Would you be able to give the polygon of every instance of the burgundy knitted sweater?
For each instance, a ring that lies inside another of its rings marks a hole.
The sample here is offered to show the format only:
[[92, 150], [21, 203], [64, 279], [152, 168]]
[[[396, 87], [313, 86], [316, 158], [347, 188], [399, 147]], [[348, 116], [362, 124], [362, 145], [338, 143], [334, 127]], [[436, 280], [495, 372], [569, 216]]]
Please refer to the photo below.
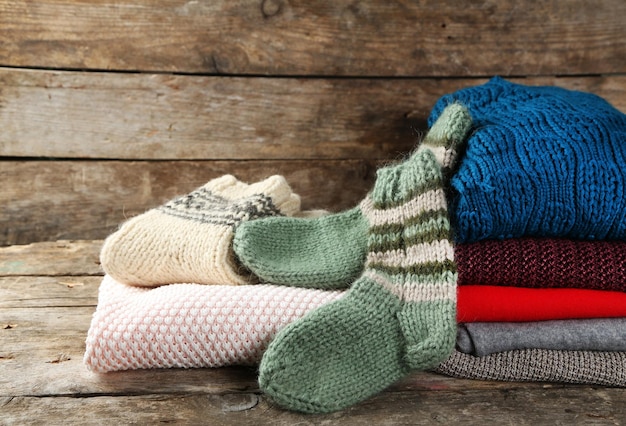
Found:
[[626, 242], [618, 241], [579, 241], [564, 239], [540, 238], [521, 238], [501, 240], [487, 240], [474, 243], [457, 245], [454, 250], [459, 276], [458, 285], [475, 284], [500, 285], [537, 288], [558, 287], [583, 288], [605, 290], [626, 291]]

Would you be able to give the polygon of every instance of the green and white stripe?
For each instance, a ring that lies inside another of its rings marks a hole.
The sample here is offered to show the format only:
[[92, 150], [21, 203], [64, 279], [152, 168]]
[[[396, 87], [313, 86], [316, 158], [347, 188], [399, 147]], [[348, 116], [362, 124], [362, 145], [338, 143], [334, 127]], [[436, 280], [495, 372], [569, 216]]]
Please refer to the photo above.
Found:
[[405, 302], [426, 302], [445, 301], [455, 304], [457, 275], [445, 191], [443, 185], [445, 172], [449, 172], [454, 165], [458, 148], [471, 129], [471, 120], [466, 109], [462, 105], [454, 104], [446, 108], [414, 154], [402, 164], [383, 169], [378, 172], [377, 184], [372, 192], [359, 206], [370, 225], [368, 239], [368, 250], [364, 275]]
[[445, 176], [455, 164], [458, 153], [458, 149], [463, 143], [470, 131], [472, 123], [469, 113], [465, 107], [459, 104], [453, 104], [445, 108], [438, 119], [431, 128], [422, 143], [422, 147], [427, 147], [432, 151], [441, 167]]
[[401, 164], [378, 170], [375, 187], [358, 208], [368, 226], [364, 271], [345, 296], [308, 314], [300, 320], [285, 327], [270, 344], [259, 367], [259, 383], [262, 390], [280, 405], [296, 410], [313, 413], [329, 412], [344, 408], [376, 393], [414, 369], [432, 368], [447, 358], [453, 349], [456, 336], [456, 288], [457, 276], [445, 193], [446, 173], [452, 169], [458, 146], [464, 139], [472, 124], [467, 110], [458, 105], [451, 105], [440, 117], [418, 150]]
[[[376, 190], [361, 203], [362, 212], [370, 224], [365, 276], [384, 288], [405, 302], [420, 302], [445, 300], [454, 303], [456, 299], [456, 268], [454, 262], [454, 249], [450, 239], [450, 225], [447, 215], [447, 204], [440, 174], [440, 166], [435, 155], [428, 148], [423, 147], [406, 163], [379, 172], [379, 177], [390, 176], [397, 181], [387, 181], [383, 184], [386, 188], [384, 200], [375, 200]], [[413, 180], [413, 185], [404, 185], [397, 180], [407, 177]], [[413, 188], [422, 188], [423, 192], [412, 190], [401, 193], [402, 187]], [[420, 185], [414, 185], [416, 180]], [[400, 189], [393, 193], [393, 189]]]

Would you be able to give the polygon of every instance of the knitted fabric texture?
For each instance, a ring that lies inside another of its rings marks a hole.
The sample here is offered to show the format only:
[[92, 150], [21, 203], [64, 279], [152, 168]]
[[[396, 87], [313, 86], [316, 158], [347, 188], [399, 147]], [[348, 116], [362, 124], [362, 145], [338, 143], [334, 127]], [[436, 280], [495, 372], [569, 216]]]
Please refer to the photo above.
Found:
[[434, 131], [428, 135], [412, 157], [401, 164], [380, 169], [373, 189], [359, 207], [369, 223], [365, 271], [343, 298], [317, 309], [284, 328], [270, 344], [262, 359], [259, 369], [259, 383], [262, 390], [280, 405], [298, 411], [315, 413], [339, 410], [374, 395], [413, 370], [433, 367], [446, 358], [453, 348], [456, 337], [456, 273], [440, 162], [445, 156], [435, 154], [429, 147], [453, 149], [458, 140], [439, 139], [438, 135], [450, 133], [437, 131], [440, 126], [466, 126], [458, 121], [441, 120], [433, 125]]
[[445, 361], [434, 370], [439, 373], [459, 378], [485, 380], [558, 382], [622, 387], [626, 386], [626, 352], [580, 351], [558, 351], [538, 349], [523, 350], [503, 352], [482, 357], [477, 357], [456, 351]]
[[603, 351], [626, 351], [626, 316], [617, 318], [597, 318], [593, 319], [540, 321], [530, 322], [482, 322], [459, 324], [458, 328], [456, 348], [461, 352], [483, 357], [492, 353], [514, 350], [532, 349]]
[[502, 286], [467, 285], [458, 287], [457, 322], [523, 322], [568, 319], [601, 318], [611, 318], [626, 317], [626, 292], [596, 290], [572, 288], [542, 288], [538, 289]]
[[[323, 217], [317, 220], [304, 220], [297, 218], [273, 217], [245, 223], [236, 229], [234, 241], [234, 251], [241, 262], [263, 280], [267, 282], [295, 286], [333, 289], [338, 288], [347, 288], [362, 273], [367, 251], [368, 222], [361, 208], [357, 206], [351, 210]], [[430, 146], [446, 177], [451, 174], [457, 154], [456, 144], [464, 139], [471, 127], [471, 120], [466, 109], [462, 105], [454, 104], [448, 107], [442, 115], [441, 121], [455, 125], [433, 126], [429, 132], [430, 141], [441, 141]]]
[[226, 175], [208, 183], [187, 195], [173, 200], [164, 205], [144, 213], [124, 223], [119, 230], [107, 238], [102, 249], [100, 259], [105, 272], [120, 282], [134, 285], [150, 287], [173, 283], [192, 282], [203, 284], [228, 284], [237, 285], [253, 282], [254, 278], [248, 271], [238, 265], [232, 251], [232, 240], [235, 228], [243, 222], [265, 216], [292, 215], [300, 210], [300, 198], [291, 191], [283, 176], [273, 176], [263, 181], [249, 185], [241, 182], [231, 175]]
[[455, 259], [457, 263], [459, 278], [459, 285], [473, 284], [498, 285], [539, 288], [548, 287], [564, 287], [622, 291], [626, 291], [626, 241], [587, 241], [546, 238], [520, 238], [503, 240], [487, 240], [469, 244], [460, 244], [455, 247]]
[[305, 220], [293, 217], [278, 217], [266, 218], [244, 224], [236, 230], [233, 247], [238, 260], [262, 280], [266, 282], [291, 286], [328, 289], [336, 289], [347, 288], [362, 271], [366, 253], [368, 224], [359, 207], [347, 211], [330, 215], [314, 220]]
[[457, 244], [487, 239], [500, 239], [527, 236], [549, 236], [579, 239], [626, 239], [626, 116], [596, 95], [552, 87], [531, 87], [510, 83], [497, 77], [481, 86], [467, 88], [442, 97], [434, 107], [429, 120], [433, 123], [450, 103], [459, 102], [467, 106], [474, 122], [475, 130], [468, 140], [464, 158], [451, 182], [456, 193], [451, 205], [452, 217]]
[[[257, 365], [273, 336], [284, 327], [316, 309], [342, 297], [346, 291], [324, 291], [283, 286], [264, 285], [244, 286], [210, 286], [194, 284], [175, 284], [152, 289], [124, 285], [105, 275], [99, 290], [98, 305], [88, 332], [84, 362], [90, 370], [101, 373], [132, 369], [163, 368], [199, 368], [238, 365]], [[467, 311], [468, 307], [464, 294], [460, 293], [457, 301], [459, 311]]]
[[237, 286], [186, 284], [175, 284], [153, 288], [134, 287], [119, 283], [109, 276], [105, 276], [99, 290], [98, 304], [87, 335], [84, 363], [92, 371], [101, 373], [122, 370], [156, 368], [190, 368], [219, 367], [231, 365], [256, 365], [273, 336], [287, 324], [299, 319], [308, 312], [341, 297], [344, 293], [338, 292], [265, 285]]

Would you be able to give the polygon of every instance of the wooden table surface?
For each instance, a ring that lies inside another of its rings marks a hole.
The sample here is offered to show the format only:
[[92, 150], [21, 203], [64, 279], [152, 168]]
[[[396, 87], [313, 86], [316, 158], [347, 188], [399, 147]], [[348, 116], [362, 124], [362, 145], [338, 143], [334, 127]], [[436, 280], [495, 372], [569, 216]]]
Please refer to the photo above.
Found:
[[90, 373], [82, 363], [87, 330], [97, 303], [97, 291], [102, 275], [98, 260], [101, 240], [46, 242], [0, 248], [0, 424], [155, 424], [162, 423], [219, 425], [224, 424], [260, 425], [329, 424], [491, 424], [531, 425], [546, 424], [626, 424], [626, 389], [542, 383], [509, 383], [461, 380], [430, 373], [416, 372], [374, 398], [343, 411], [325, 415], [303, 415], [283, 410], [273, 405], [259, 390], [254, 369], [236, 367], [213, 369], [181, 370], [175, 369], [120, 372], [101, 375]]

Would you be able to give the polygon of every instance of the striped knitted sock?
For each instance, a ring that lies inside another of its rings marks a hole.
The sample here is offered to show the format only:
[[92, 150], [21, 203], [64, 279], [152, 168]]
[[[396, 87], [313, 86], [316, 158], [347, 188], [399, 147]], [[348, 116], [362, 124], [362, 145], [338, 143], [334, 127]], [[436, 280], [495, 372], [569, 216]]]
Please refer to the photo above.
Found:
[[204, 284], [243, 284], [251, 282], [251, 274], [237, 264], [231, 247], [234, 230], [241, 222], [265, 216], [293, 214], [299, 211], [300, 198], [293, 193], [282, 176], [273, 176], [263, 181], [249, 185], [241, 182], [230, 174], [211, 181], [187, 195], [176, 199], [133, 218], [123, 224], [119, 230], [107, 238], [102, 249], [100, 259], [104, 271], [117, 281], [128, 284], [152, 287], [173, 283], [192, 282]]
[[[262, 390], [281, 406], [298, 411], [316, 413], [339, 410], [372, 396], [413, 370], [434, 367], [451, 353], [456, 339], [456, 270], [441, 169], [436, 152], [449, 152], [450, 146], [446, 145], [439, 149], [423, 144], [409, 159], [400, 165], [384, 168], [378, 171], [375, 187], [359, 207], [368, 224], [366, 265], [363, 273], [344, 298], [321, 307], [283, 329], [270, 344], [260, 363], [259, 382]], [[432, 143], [437, 131], [426, 137]]]
[[[331, 289], [348, 287], [362, 272], [367, 250], [368, 221], [359, 206], [345, 212], [326, 216], [313, 220], [289, 217], [272, 217], [243, 224], [236, 231], [234, 241], [234, 251], [241, 262], [265, 282], [302, 287]], [[431, 148], [442, 168], [445, 176], [449, 176], [457, 153], [456, 146], [464, 141], [470, 129], [472, 122], [466, 109], [459, 104], [452, 104], [441, 114], [441, 119], [434, 123], [423, 143]]]

